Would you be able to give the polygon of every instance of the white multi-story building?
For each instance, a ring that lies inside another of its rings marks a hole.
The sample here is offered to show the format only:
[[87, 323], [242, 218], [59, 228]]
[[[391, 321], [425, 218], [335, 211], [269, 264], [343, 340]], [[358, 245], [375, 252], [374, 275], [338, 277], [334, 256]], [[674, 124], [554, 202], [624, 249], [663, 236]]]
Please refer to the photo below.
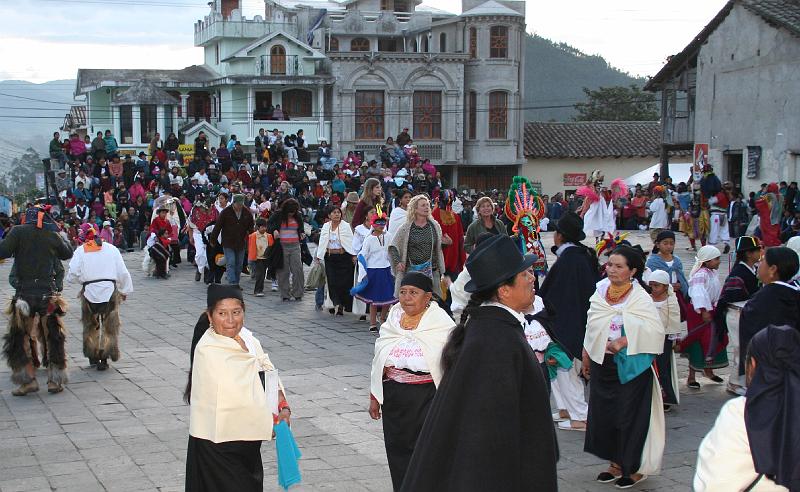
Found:
[[[172, 131], [189, 144], [202, 129], [216, 145], [220, 137], [235, 135], [246, 147], [252, 145], [260, 127], [292, 134], [303, 128], [308, 143], [325, 137], [341, 156], [350, 150], [363, 150], [369, 159], [377, 155], [380, 145], [407, 127], [422, 156], [430, 158], [453, 183], [478, 188], [497, 182], [505, 185], [524, 163], [522, 136], [524, 124], [522, 107], [525, 22], [523, 0], [462, 0], [462, 13], [458, 15], [421, 5], [419, 0], [265, 0], [264, 15], [248, 19], [241, 15], [241, 0], [212, 0], [209, 15], [195, 24], [195, 45], [204, 48], [204, 64], [176, 70], [78, 70], [76, 95], [86, 95], [89, 133], [109, 128], [115, 133], [124, 151], [136, 152], [146, 147], [156, 130], [165, 138]], [[290, 120], [271, 119], [278, 104]]]

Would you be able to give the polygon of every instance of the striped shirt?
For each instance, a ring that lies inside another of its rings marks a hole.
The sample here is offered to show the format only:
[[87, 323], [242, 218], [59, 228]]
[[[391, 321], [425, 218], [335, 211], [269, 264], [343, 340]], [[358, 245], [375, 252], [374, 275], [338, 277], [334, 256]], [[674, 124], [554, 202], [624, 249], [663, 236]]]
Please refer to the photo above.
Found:
[[287, 223], [282, 223], [280, 230], [280, 242], [284, 244], [295, 243], [293, 244], [299, 243], [298, 228], [298, 224], [295, 219], [289, 218]]

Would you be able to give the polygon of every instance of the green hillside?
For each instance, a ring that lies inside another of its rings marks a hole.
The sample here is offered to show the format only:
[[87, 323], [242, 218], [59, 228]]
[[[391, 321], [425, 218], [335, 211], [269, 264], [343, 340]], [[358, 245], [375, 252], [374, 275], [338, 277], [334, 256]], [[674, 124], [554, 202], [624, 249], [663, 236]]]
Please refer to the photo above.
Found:
[[[612, 86], [627, 86], [631, 84], [644, 85], [645, 79], [633, 77], [609, 65], [602, 57], [595, 55], [588, 55], [564, 43], [558, 43], [529, 33], [526, 40], [525, 77], [525, 92], [523, 105], [527, 108], [535, 107], [540, 109], [525, 109], [526, 121], [570, 121], [576, 112], [572, 107], [573, 103], [586, 101], [582, 87], [595, 88]], [[541, 108], [544, 106], [569, 106], [565, 108]]]

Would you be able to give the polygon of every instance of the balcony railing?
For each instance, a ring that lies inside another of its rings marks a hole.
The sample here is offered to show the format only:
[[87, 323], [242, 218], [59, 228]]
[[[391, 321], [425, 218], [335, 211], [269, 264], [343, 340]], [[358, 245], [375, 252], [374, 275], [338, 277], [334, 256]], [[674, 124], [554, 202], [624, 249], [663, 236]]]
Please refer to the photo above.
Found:
[[256, 72], [262, 76], [293, 76], [304, 75], [302, 65], [297, 55], [261, 55], [256, 62]]

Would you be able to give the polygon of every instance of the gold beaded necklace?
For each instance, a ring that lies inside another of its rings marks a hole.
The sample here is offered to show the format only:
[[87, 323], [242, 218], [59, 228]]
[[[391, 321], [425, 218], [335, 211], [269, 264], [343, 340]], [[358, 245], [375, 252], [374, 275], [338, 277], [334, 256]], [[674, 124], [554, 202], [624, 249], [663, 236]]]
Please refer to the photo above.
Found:
[[400, 320], [400, 324], [403, 329], [408, 330], [412, 330], [416, 328], [425, 312], [425, 310], [415, 315], [410, 315], [403, 313]]
[[633, 284], [629, 283], [622, 286], [615, 286], [614, 284], [610, 284], [606, 293], [605, 297], [608, 303], [613, 305], [618, 303], [632, 290]]

